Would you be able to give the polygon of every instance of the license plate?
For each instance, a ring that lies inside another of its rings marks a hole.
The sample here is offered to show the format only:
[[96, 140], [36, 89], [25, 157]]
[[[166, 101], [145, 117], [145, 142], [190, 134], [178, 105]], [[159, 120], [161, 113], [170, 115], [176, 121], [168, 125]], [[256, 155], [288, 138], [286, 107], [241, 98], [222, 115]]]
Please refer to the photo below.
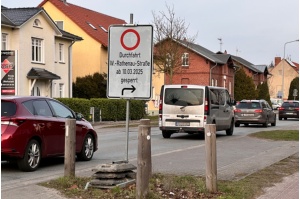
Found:
[[295, 113], [285, 113], [289, 115], [293, 115]]
[[190, 123], [188, 122], [176, 122], [176, 126], [190, 126]]
[[254, 116], [254, 114], [242, 114], [242, 116]]

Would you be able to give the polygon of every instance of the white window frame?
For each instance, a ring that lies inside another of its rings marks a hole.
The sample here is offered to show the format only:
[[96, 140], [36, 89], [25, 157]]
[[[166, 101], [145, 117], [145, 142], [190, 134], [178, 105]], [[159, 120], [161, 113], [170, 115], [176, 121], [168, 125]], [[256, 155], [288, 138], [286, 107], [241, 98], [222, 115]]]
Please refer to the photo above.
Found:
[[59, 49], [59, 62], [64, 62], [64, 44], [61, 43], [60, 42], [58, 47]]
[[171, 58], [172, 58], [170, 54], [168, 52], [166, 55], [165, 67], [171, 67], [172, 62]]
[[31, 61], [37, 63], [43, 63], [44, 59], [44, 43], [43, 39], [36, 38], [32, 38], [31, 51], [32, 51], [31, 56]]
[[217, 83], [218, 83], [216, 78], [215, 83], [214, 87], [215, 86], [219, 86], [218, 85]]
[[62, 98], [64, 97], [64, 84], [63, 83], [59, 83], [59, 97]]
[[214, 79], [211, 79], [211, 86], [214, 86]]
[[2, 33], [2, 39], [1, 50], [8, 50], [8, 34], [6, 33]]
[[186, 66], [185, 67], [189, 66], [189, 53], [183, 53], [182, 58], [182, 66]]
[[64, 21], [55, 21], [57, 26], [58, 26], [59, 29], [64, 30]]

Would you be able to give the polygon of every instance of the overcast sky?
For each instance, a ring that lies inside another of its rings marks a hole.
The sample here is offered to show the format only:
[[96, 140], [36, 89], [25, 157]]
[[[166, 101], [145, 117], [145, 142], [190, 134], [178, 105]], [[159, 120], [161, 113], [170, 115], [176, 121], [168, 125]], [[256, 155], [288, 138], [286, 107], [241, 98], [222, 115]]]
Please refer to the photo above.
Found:
[[[130, 14], [133, 13], [133, 22], [139, 24], [150, 24], [153, 20], [152, 10], [157, 14], [161, 11], [166, 12], [166, 4], [170, 6], [174, 6], [175, 17], [183, 19], [189, 24], [188, 35], [193, 36], [199, 34], [194, 42], [214, 52], [227, 50], [229, 54], [237, 55], [254, 64], [264, 64], [268, 65], [273, 61], [276, 56], [284, 57], [284, 43], [299, 39], [299, 0], [185, 0], [92, 0], [66, 0], [70, 3], [124, 20], [128, 23], [130, 22]], [[35, 7], [43, 0], [1, 0], [1, 5], [11, 8], [22, 7]], [[299, 63], [299, 42], [286, 44], [285, 55], [291, 57], [292, 61]], [[218, 38], [222, 38], [222, 47]]]

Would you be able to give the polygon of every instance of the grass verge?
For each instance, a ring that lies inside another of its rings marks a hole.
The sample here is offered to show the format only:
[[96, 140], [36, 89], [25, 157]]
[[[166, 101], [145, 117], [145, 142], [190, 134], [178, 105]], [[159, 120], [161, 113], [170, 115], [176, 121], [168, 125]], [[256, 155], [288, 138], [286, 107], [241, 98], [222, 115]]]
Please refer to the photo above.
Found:
[[[299, 154], [296, 154], [237, 181], [223, 181], [219, 180], [217, 183], [218, 191], [217, 193], [211, 193], [207, 192], [205, 184], [206, 182], [204, 177], [190, 176], [167, 175], [156, 173], [150, 178], [148, 199], [183, 198], [189, 199], [200, 198], [209, 198], [232, 199], [236, 198], [251, 199], [257, 197], [263, 193], [264, 188], [272, 186], [275, 183], [281, 182], [282, 178], [299, 171]], [[135, 185], [124, 188], [117, 187], [110, 189], [100, 189], [92, 188], [84, 189], [86, 185], [92, 178], [81, 178], [83, 177], [70, 178], [62, 177], [57, 179], [42, 183], [39, 185], [59, 190], [65, 197], [72, 198], [83, 198], [94, 199], [98, 198], [115, 199], [131, 199], [136, 198]], [[299, 131], [285, 130], [283, 131], [264, 131], [248, 135], [250, 136], [259, 138], [276, 140], [299, 141]]]

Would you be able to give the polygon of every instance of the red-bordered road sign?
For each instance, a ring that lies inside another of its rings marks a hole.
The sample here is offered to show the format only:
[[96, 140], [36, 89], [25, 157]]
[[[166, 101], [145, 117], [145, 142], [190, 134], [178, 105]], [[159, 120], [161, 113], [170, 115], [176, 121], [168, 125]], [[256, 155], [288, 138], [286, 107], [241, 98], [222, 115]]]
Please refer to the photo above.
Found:
[[108, 72], [107, 95], [108, 98], [145, 99], [150, 99], [152, 90], [152, 80], [153, 58], [153, 29], [152, 25], [113, 25], [109, 27], [108, 65]]

